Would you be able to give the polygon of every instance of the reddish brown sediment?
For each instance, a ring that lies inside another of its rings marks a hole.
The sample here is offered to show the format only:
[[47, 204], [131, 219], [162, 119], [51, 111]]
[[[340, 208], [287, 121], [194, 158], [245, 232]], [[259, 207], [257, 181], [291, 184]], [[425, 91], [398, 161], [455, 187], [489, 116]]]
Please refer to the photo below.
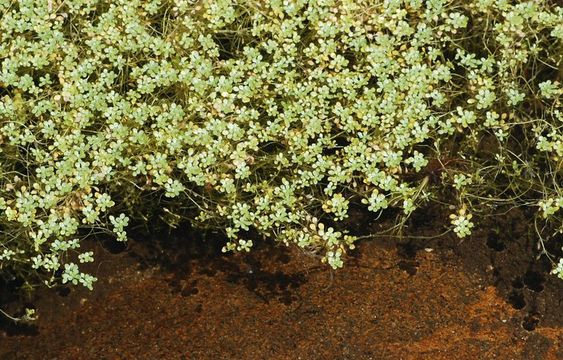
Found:
[[[264, 245], [249, 254], [203, 256], [197, 259], [171, 252], [169, 262], [149, 263], [142, 268], [126, 253], [106, 254], [97, 246], [100, 280], [93, 293], [76, 289], [64, 297], [42, 291], [35, 303], [41, 314], [35, 335], [27, 335], [20, 329], [9, 329], [0, 338], [0, 359], [329, 359], [452, 359], [560, 359], [563, 337], [559, 308], [544, 308], [561, 296], [561, 284], [547, 279], [541, 292], [518, 287], [512, 291], [521, 291], [526, 306], [518, 310], [510, 303], [502, 286], [494, 287], [495, 273], [485, 262], [500, 251], [485, 247], [486, 239], [465, 240], [462, 244], [436, 242], [426, 244], [433, 249], [420, 249], [412, 254], [396, 248], [393, 241], [381, 239], [361, 242], [342, 270], [334, 271], [319, 265], [318, 260], [296, 249], [290, 250], [272, 245]], [[531, 332], [523, 328], [523, 324], [535, 310], [538, 321]], [[143, 253], [142, 245], [134, 245], [131, 252]]]

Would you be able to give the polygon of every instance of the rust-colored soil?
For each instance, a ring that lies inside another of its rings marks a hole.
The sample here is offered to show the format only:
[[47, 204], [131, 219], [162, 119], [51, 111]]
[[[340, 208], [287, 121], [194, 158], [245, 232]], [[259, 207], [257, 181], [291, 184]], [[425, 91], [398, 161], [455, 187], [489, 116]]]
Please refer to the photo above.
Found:
[[40, 292], [34, 302], [42, 315], [34, 327], [16, 327], [5, 323], [0, 336], [0, 359], [344, 359], [563, 359], [562, 299], [561, 282], [521, 262], [530, 257], [524, 254], [534, 245], [515, 239], [497, 247], [485, 232], [463, 242], [451, 237], [420, 243], [413, 242], [396, 244], [395, 240], [377, 239], [362, 242], [349, 259], [344, 269], [334, 272], [319, 264], [319, 260], [300, 251], [265, 245], [251, 253], [225, 256], [191, 243], [181, 247], [176, 241], [165, 251], [134, 242], [129, 250], [118, 254], [108, 254], [99, 243], [94, 247], [102, 261], [97, 269], [100, 280], [92, 294], [78, 289], [68, 293]]

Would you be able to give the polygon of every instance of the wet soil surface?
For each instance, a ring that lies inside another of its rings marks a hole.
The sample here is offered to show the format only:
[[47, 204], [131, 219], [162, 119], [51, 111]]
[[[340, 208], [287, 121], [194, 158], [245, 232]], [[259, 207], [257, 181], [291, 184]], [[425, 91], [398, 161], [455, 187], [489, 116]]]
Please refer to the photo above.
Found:
[[[130, 242], [126, 248], [109, 240], [90, 243], [99, 260], [92, 271], [100, 278], [93, 292], [81, 289], [40, 290], [30, 302], [40, 310], [40, 318], [32, 325], [15, 325], [5, 320], [0, 327], [0, 359], [440, 359], [563, 359], [563, 282], [548, 274], [549, 262], [543, 257], [533, 262], [536, 247], [531, 231], [525, 225], [524, 213], [512, 212], [503, 224], [490, 223], [464, 241], [448, 235], [432, 240], [419, 237], [441, 232], [443, 227], [428, 219], [437, 214], [424, 214], [412, 217], [407, 230], [419, 238], [376, 238], [362, 241], [349, 257], [343, 270], [333, 271], [320, 264], [318, 257], [296, 249], [264, 243], [248, 254], [221, 255], [219, 239], [191, 240], [187, 232], [180, 231], [162, 241]], [[359, 216], [356, 225], [371, 232], [378, 226]], [[4, 309], [16, 312], [21, 302], [8, 302], [4, 293]]]

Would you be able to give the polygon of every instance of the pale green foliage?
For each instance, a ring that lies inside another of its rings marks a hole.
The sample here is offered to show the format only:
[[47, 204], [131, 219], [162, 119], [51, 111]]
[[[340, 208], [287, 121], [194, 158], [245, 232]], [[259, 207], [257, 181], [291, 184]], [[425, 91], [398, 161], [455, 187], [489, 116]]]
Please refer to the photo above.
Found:
[[[540, 204], [544, 220], [561, 228], [560, 187], [563, 143], [560, 81], [553, 74], [560, 70], [563, 10], [547, 1], [509, 2], [497, 0], [463, 1], [311, 1], [205, 0], [201, 1], [137, 0], [0, 0], [0, 156], [0, 268], [28, 279], [39, 275], [50, 285], [61, 272], [61, 281], [91, 287], [95, 278], [82, 272], [78, 264], [93, 261], [92, 254], [81, 250], [79, 240], [90, 229], [111, 233], [123, 242], [131, 217], [140, 220], [155, 207], [172, 226], [185, 217], [201, 226], [223, 228], [229, 239], [223, 250], [249, 250], [254, 243], [244, 237], [249, 230], [319, 253], [333, 267], [340, 267], [355, 239], [336, 226], [347, 217], [350, 203], [360, 201], [376, 214], [390, 207], [401, 208], [406, 217], [423, 202], [450, 190], [446, 199], [459, 209], [452, 217], [453, 230], [461, 237], [470, 234], [472, 213], [509, 195], [514, 204]], [[423, 172], [429, 161], [447, 157], [461, 160], [442, 173], [440, 187]], [[494, 156], [481, 157], [479, 140], [492, 137], [497, 144]], [[514, 152], [514, 139], [538, 152], [520, 156]], [[537, 174], [538, 165], [551, 169], [544, 177]], [[501, 172], [509, 185], [495, 182]], [[459, 152], [452, 149], [451, 140], [461, 143]], [[148, 201], [162, 198], [166, 206]], [[525, 136], [513, 137], [516, 127]]]
[[474, 226], [473, 222], [471, 222], [472, 214], [466, 214], [466, 209], [462, 206], [457, 214], [450, 214], [451, 223], [454, 227], [453, 230], [459, 238], [463, 238], [470, 235], [471, 231]]

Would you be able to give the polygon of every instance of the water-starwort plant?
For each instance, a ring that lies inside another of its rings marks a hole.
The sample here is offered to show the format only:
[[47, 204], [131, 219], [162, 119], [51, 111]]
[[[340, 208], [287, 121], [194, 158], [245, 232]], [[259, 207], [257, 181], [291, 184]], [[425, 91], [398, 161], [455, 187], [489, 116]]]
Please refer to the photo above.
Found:
[[[563, 146], [562, 71], [563, 9], [552, 1], [336, 0], [311, 1], [213, 0], [185, 1], [153, 0], [0, 0], [0, 271], [25, 279], [28, 285], [70, 283], [92, 287], [95, 277], [82, 271], [80, 264], [94, 261], [92, 253], [81, 250], [81, 240], [90, 233], [107, 233], [125, 242], [130, 219], [146, 221], [148, 214], [159, 213], [172, 226], [185, 219], [203, 228], [222, 228], [228, 239], [223, 251], [251, 250], [250, 231], [315, 252], [333, 268], [341, 267], [355, 240], [341, 224], [348, 216], [350, 204], [357, 202], [376, 214], [398, 207], [405, 217], [430, 200], [452, 206], [451, 227], [459, 237], [468, 236], [479, 220], [497, 204], [534, 208], [538, 243], [555, 240], [563, 232], [562, 173]], [[554, 259], [554, 272], [563, 278], [563, 262]]]

